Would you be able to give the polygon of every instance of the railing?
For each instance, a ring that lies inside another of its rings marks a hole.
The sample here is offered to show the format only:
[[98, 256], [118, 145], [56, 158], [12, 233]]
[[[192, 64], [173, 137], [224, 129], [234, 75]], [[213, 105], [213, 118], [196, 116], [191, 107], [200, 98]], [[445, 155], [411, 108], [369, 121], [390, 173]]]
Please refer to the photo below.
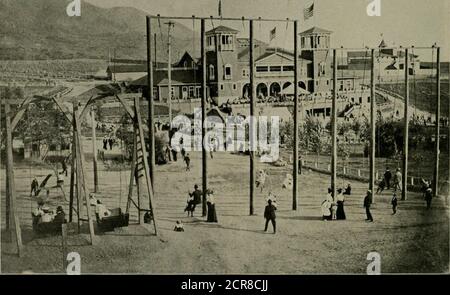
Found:
[[[342, 165], [337, 165], [337, 172], [338, 176], [345, 178], [357, 180], [362, 181], [369, 181], [370, 174], [370, 170], [362, 168], [357, 168], [349, 167]], [[322, 162], [307, 160], [302, 160], [302, 167], [307, 169], [311, 169], [318, 172], [323, 173], [331, 173], [331, 164]], [[407, 177], [407, 183], [408, 187], [417, 189], [421, 187], [421, 183], [422, 177], [412, 175]], [[378, 185], [378, 181], [383, 174], [383, 171], [375, 170], [375, 176], [376, 182]], [[447, 186], [447, 181], [439, 181], [439, 186], [444, 188], [446, 184]]]

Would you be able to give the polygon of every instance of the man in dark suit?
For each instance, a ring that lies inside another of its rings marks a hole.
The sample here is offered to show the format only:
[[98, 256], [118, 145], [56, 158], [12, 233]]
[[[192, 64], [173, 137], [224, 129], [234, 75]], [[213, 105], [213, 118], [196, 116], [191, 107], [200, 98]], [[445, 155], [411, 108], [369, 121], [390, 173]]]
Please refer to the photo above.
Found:
[[268, 228], [268, 224], [270, 220], [273, 226], [274, 234], [276, 233], [276, 216], [275, 212], [276, 208], [273, 204], [272, 206], [272, 201], [270, 198], [268, 201], [268, 204], [265, 208], [264, 216], [266, 220], [265, 226], [265, 230], [264, 231], [266, 232]]
[[370, 207], [372, 203], [372, 191], [368, 189], [366, 197], [364, 199], [364, 206], [366, 210], [366, 214], [367, 218], [366, 221], [373, 222], [373, 218], [370, 211]]
[[390, 182], [392, 178], [392, 174], [388, 167], [387, 167], [385, 172], [384, 175], [385, 184], [388, 190], [389, 188], [390, 190]]

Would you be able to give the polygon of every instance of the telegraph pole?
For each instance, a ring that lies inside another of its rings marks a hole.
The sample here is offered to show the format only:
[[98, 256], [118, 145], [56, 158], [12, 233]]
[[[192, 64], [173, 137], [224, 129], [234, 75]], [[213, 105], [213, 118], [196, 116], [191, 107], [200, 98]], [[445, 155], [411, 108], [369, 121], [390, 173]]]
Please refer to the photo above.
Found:
[[172, 89], [171, 77], [171, 73], [172, 69], [171, 64], [171, 28], [174, 27], [175, 23], [171, 21], [170, 21], [164, 24], [168, 25], [168, 97], [169, 117], [169, 125], [172, 121], [172, 94], [171, 87]]

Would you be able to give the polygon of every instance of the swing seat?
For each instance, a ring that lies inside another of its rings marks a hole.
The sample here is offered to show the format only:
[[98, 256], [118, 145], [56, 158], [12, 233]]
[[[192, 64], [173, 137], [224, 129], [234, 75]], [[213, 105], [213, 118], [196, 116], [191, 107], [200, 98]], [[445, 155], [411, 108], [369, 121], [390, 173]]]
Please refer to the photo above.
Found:
[[105, 217], [101, 219], [100, 218], [98, 214], [96, 214], [97, 224], [99, 229], [104, 232], [112, 231], [116, 228], [127, 227], [129, 224], [129, 213], [122, 213], [122, 211], [119, 207], [114, 209], [110, 209], [111, 215], [107, 217]]
[[61, 228], [62, 224], [67, 223], [67, 220], [62, 221], [57, 219], [47, 222], [42, 222], [42, 220], [40, 216], [36, 216], [32, 213], [32, 227], [34, 232], [40, 234], [49, 234], [53, 235], [62, 233], [61, 232]]

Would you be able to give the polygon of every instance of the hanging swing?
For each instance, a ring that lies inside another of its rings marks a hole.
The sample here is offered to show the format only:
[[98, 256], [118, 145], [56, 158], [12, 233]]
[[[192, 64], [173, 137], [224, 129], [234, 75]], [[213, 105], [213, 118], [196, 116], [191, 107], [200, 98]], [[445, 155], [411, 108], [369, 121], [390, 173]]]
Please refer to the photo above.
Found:
[[[108, 209], [100, 202], [94, 198], [95, 204], [90, 204], [96, 206], [95, 215], [98, 228], [101, 232], [110, 232], [117, 228], [127, 227], [129, 224], [129, 217], [128, 206], [126, 212], [122, 212], [121, 206], [122, 194], [122, 167], [120, 167], [119, 174], [119, 185], [120, 189], [119, 196], [119, 204], [117, 208]], [[123, 163], [123, 156], [124, 152], [123, 150], [123, 146], [121, 146], [122, 152], [122, 165]]]
[[[45, 201], [48, 197], [49, 189], [46, 189], [47, 194], [46, 198], [38, 196], [44, 188], [45, 189], [47, 183], [53, 174], [48, 174], [46, 177], [36, 189], [34, 192], [38, 207], [34, 210], [32, 210], [33, 195], [30, 193], [30, 206], [32, 222], [32, 228], [35, 233], [42, 235], [46, 235], [48, 234], [53, 235], [61, 233], [61, 228], [62, 224], [67, 223], [65, 216], [62, 206], [58, 206], [55, 212], [45, 205]], [[28, 129], [30, 128], [29, 113], [29, 104], [27, 107], [27, 123]], [[31, 181], [32, 173], [32, 169], [30, 164], [29, 171], [29, 176]]]

